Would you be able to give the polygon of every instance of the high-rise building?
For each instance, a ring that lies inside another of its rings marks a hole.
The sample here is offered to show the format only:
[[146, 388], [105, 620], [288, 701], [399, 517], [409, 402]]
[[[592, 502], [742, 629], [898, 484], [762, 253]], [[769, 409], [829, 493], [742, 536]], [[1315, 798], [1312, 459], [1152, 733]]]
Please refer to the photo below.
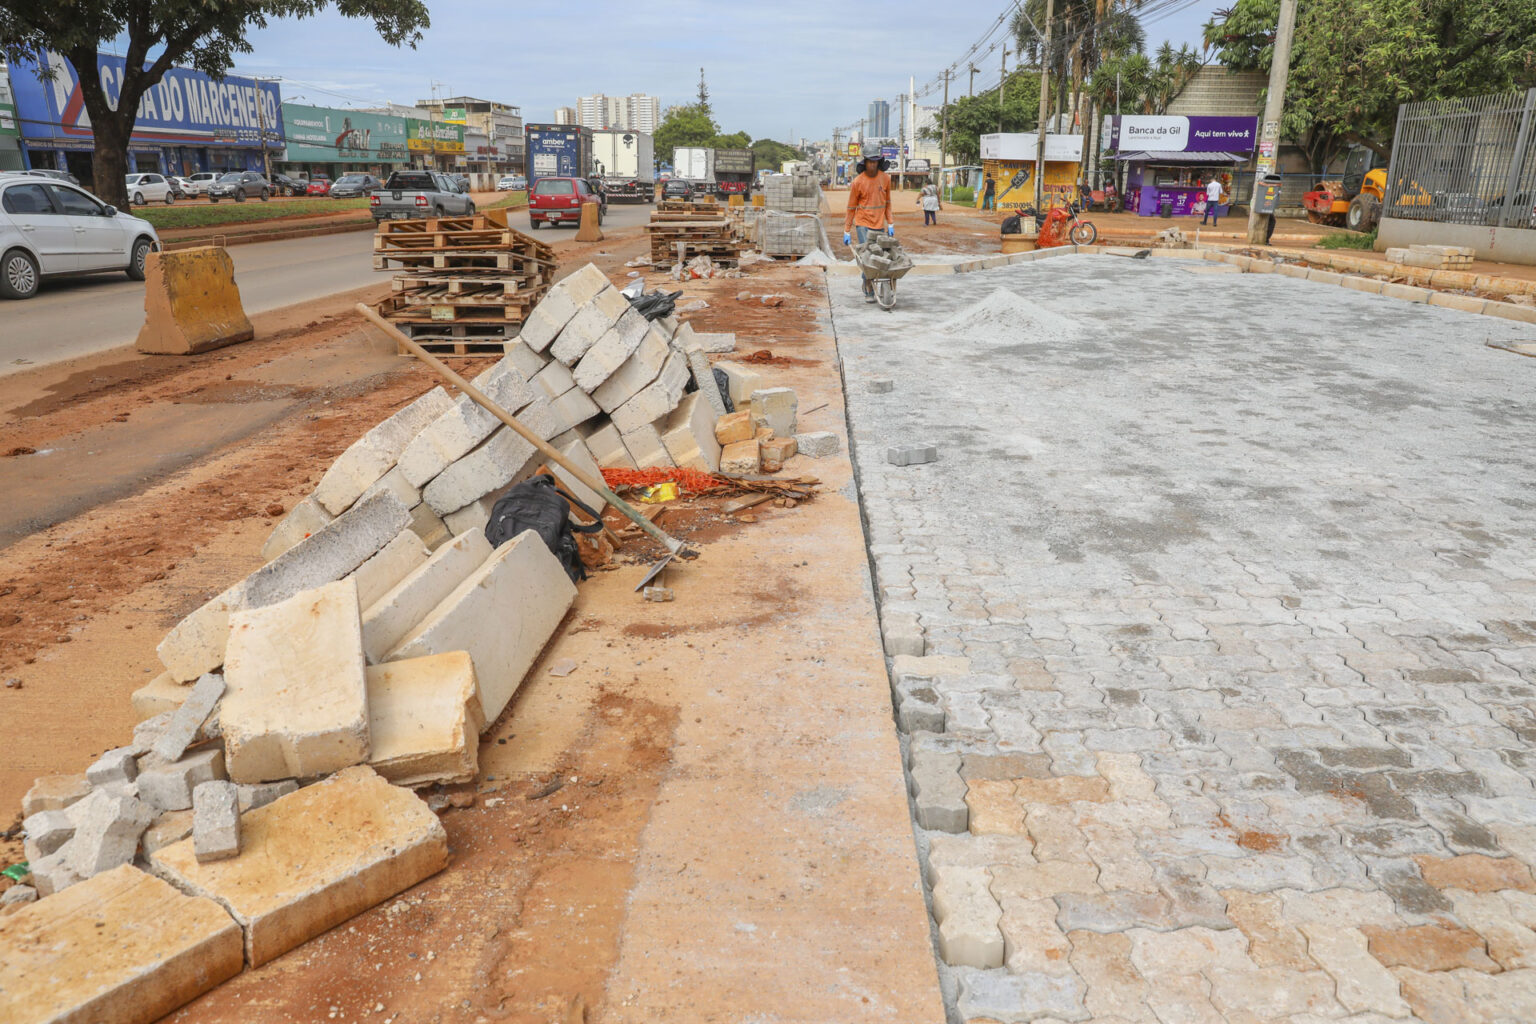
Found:
[[572, 107], [558, 107], [554, 109], [553, 123], [562, 125], [569, 124], [573, 125], [578, 123], [578, 117], [576, 109]]
[[891, 136], [890, 127], [890, 110], [889, 103], [885, 100], [877, 99], [869, 103], [865, 131], [866, 136], [876, 138], [886, 138]]
[[602, 94], [579, 97], [575, 111], [575, 122], [590, 129], [622, 129], [653, 133], [660, 122], [660, 107], [658, 98], [644, 94], [632, 94], [627, 97], [615, 97]]

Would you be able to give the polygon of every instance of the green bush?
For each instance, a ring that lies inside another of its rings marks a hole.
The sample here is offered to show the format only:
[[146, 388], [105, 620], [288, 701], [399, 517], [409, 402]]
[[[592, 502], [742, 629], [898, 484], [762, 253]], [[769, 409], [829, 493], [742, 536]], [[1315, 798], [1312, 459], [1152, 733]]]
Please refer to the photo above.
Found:
[[975, 190], [969, 187], [956, 187], [951, 190], [949, 197], [949, 201], [958, 204], [973, 204], [975, 200]]
[[1374, 230], [1364, 234], [1349, 232], [1338, 232], [1330, 234], [1322, 238], [1316, 243], [1318, 248], [1333, 249], [1373, 250], [1377, 239], [1377, 232]]

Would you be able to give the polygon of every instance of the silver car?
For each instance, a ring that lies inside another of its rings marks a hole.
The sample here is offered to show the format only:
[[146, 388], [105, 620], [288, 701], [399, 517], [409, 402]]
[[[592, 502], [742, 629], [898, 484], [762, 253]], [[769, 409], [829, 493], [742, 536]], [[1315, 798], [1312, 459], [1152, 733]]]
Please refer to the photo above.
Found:
[[0, 174], [0, 298], [23, 299], [35, 296], [44, 278], [121, 270], [134, 280], [143, 280], [147, 255], [161, 244], [153, 227], [146, 221], [117, 210], [81, 188], [62, 182], [18, 174]]

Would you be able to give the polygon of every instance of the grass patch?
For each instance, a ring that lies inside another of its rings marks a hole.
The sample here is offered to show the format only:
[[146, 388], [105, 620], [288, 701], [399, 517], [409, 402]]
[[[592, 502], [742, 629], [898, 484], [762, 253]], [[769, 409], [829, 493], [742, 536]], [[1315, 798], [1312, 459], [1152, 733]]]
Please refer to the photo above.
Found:
[[217, 205], [200, 199], [171, 206], [135, 207], [131, 213], [148, 221], [158, 229], [217, 226], [257, 222], [334, 213], [352, 210], [366, 211], [369, 205], [367, 197], [352, 199], [331, 199], [318, 197], [312, 200], [296, 200], [266, 204], [254, 199], [240, 204], [232, 200], [221, 200]]
[[528, 195], [526, 190], [520, 191], [509, 191], [504, 197], [480, 209], [488, 209], [527, 205]]
[[975, 199], [975, 190], [969, 187], [956, 187], [951, 189], [948, 197], [948, 201], [957, 204], [969, 205], [974, 203]]
[[1351, 232], [1336, 232], [1323, 237], [1315, 244], [1318, 248], [1335, 249], [1373, 250], [1377, 239], [1377, 231], [1373, 231], [1363, 234]]

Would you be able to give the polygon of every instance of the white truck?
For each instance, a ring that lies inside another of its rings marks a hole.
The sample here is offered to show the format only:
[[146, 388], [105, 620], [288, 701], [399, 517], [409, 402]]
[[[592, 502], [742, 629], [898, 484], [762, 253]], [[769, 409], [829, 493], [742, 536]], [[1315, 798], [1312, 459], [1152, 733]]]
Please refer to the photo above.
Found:
[[673, 159], [673, 177], [687, 180], [693, 187], [695, 194], [714, 194], [716, 188], [714, 158], [716, 150], [705, 147], [679, 147], [674, 150]]
[[654, 196], [654, 141], [651, 135], [637, 131], [619, 130], [594, 130], [592, 134], [593, 173], [602, 180], [603, 193], [611, 200], [649, 202]]

